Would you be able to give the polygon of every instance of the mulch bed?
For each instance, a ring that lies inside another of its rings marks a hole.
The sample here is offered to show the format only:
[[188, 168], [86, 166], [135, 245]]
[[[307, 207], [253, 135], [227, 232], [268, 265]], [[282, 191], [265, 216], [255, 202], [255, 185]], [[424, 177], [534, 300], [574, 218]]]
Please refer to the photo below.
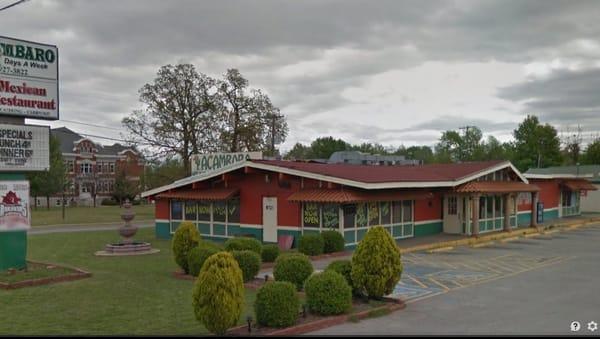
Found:
[[[347, 251], [343, 251], [341, 252], [337, 252], [325, 254], [314, 256], [309, 256], [310, 260], [312, 261], [324, 259], [329, 258], [333, 258], [351, 256], [352, 252]], [[272, 268], [274, 267], [274, 262], [263, 262], [261, 266], [261, 270]]]
[[[46, 277], [25, 280], [14, 282], [0, 282], [0, 289], [5, 289], [7, 290], [28, 287], [44, 285], [62, 282], [71, 281], [87, 278], [92, 276], [91, 273], [78, 268], [71, 267], [50, 263], [37, 262], [33, 261], [28, 261], [29, 264], [47, 268], [48, 269], [54, 269], [58, 268], [71, 272], [67, 274], [48, 277]], [[19, 274], [18, 270], [15, 274]]]
[[[248, 282], [244, 283], [244, 287], [250, 289], [257, 289], [261, 287], [261, 286], [265, 284], [265, 279], [263, 278], [256, 278]], [[172, 274], [176, 279], [192, 281], [195, 281], [196, 277], [192, 276], [193, 275], [186, 274], [181, 270], [179, 270], [172, 273]], [[269, 278], [269, 281], [273, 281], [272, 278]]]
[[349, 321], [356, 321], [373, 316], [390, 313], [397, 310], [407, 307], [402, 301], [395, 299], [384, 298], [381, 306], [373, 306], [363, 300], [355, 299], [353, 303], [353, 308], [351, 312], [347, 314], [332, 316], [322, 316], [311, 314], [307, 312], [306, 317], [302, 314], [299, 315], [297, 322], [294, 326], [283, 328], [279, 328], [261, 327], [253, 323], [251, 328], [251, 332], [248, 332], [248, 325], [243, 325], [230, 329], [226, 334], [233, 336], [272, 336], [297, 335], [322, 329], [340, 324]]

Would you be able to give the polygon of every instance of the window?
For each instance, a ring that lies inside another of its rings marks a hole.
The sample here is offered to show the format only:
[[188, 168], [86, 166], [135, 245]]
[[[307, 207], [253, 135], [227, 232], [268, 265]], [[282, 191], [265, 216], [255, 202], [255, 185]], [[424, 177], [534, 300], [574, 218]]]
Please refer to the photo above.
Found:
[[227, 202], [228, 210], [228, 222], [231, 223], [239, 223], [240, 221], [240, 203], [239, 199], [232, 199]]
[[502, 197], [500, 196], [495, 196], [495, 217], [498, 218], [502, 217], [503, 216], [502, 209]]
[[208, 202], [197, 202], [198, 221], [210, 222], [211, 220], [211, 204]]
[[80, 164], [80, 173], [84, 174], [88, 174], [92, 173], [93, 168], [91, 163], [84, 163]]
[[330, 229], [339, 229], [339, 209], [338, 205], [334, 204], [323, 204], [322, 207], [322, 220], [323, 228]]
[[391, 216], [390, 203], [388, 202], [382, 202], [380, 203], [381, 223], [383, 225], [387, 225], [391, 223]]
[[57, 199], [56, 202], [56, 206], [61, 206], [61, 199]]
[[115, 163], [111, 162], [110, 164], [109, 162], [109, 169], [110, 173], [115, 173]]
[[316, 203], [304, 203], [303, 218], [303, 223], [304, 227], [311, 228], [320, 228], [320, 220], [319, 205]]
[[213, 203], [213, 221], [220, 222], [225, 222], [227, 213], [226, 212], [226, 202], [224, 201], [217, 201]]
[[481, 219], [485, 219], [486, 217], [486, 201], [487, 201], [486, 197], [481, 196], [483, 197], [480, 197], [479, 205], [480, 203], [479, 210], [479, 218]]
[[182, 220], [183, 208], [183, 203], [182, 201], [172, 200], [171, 203], [171, 219], [174, 220]]
[[360, 203], [356, 205], [356, 227], [363, 227], [367, 226], [367, 204], [363, 203]]
[[369, 203], [368, 204], [368, 225], [371, 226], [378, 225], [380, 224], [379, 215], [379, 206], [377, 202], [371, 202]]
[[494, 207], [493, 202], [494, 204], [494, 197], [492, 196], [488, 196], [487, 199], [486, 206], [487, 214], [487, 218], [493, 218]]
[[345, 229], [350, 228], [354, 228], [355, 226], [356, 209], [356, 205], [344, 205], [343, 207], [344, 227]]
[[448, 205], [447, 207], [448, 215], [457, 215], [457, 197], [455, 196], [450, 196], [452, 197], [448, 197]]
[[402, 223], [402, 203], [399, 201], [395, 201], [392, 203], [393, 205], [392, 215], [393, 219], [393, 223], [396, 224]]
[[409, 201], [403, 201], [403, 222], [412, 222], [412, 201], [408, 200]]
[[185, 220], [189, 220], [196, 221], [197, 219], [197, 215], [198, 207], [197, 202], [193, 201], [186, 201], [185, 206]]

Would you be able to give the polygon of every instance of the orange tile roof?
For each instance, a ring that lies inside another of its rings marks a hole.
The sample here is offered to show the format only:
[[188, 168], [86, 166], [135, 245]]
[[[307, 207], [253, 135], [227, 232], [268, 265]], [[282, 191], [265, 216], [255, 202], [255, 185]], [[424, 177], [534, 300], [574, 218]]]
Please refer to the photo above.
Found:
[[309, 202], [332, 203], [351, 203], [371, 201], [387, 201], [410, 200], [416, 200], [427, 199], [433, 197], [432, 193], [426, 191], [410, 190], [412, 191], [388, 190], [369, 191], [347, 190], [323, 189], [307, 189], [293, 193], [288, 197], [288, 201], [295, 202]]
[[597, 189], [593, 184], [588, 181], [584, 179], [580, 179], [578, 180], [566, 180], [562, 182], [562, 185], [568, 188], [568, 189], [572, 191], [585, 190], [585, 191], [592, 190], [597, 190]]
[[472, 181], [455, 188], [455, 191], [461, 193], [501, 193], [524, 192], [536, 192], [540, 190], [538, 186], [518, 181]]
[[165, 198], [187, 200], [206, 200], [210, 201], [219, 200], [225, 200], [229, 199], [238, 194], [239, 189], [233, 188], [219, 188], [215, 189], [193, 190], [166, 192], [158, 194], [156, 198]]

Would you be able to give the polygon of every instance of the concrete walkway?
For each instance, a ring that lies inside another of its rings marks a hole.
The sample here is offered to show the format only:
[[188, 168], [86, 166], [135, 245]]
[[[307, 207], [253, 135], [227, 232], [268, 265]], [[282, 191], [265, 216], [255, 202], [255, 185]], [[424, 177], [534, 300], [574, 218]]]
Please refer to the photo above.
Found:
[[[37, 226], [32, 227], [28, 232], [28, 235], [48, 234], [53, 233], [87, 232], [94, 231], [98, 231], [115, 230], [124, 224], [121, 222], [119, 223], [105, 223], [91, 224], [69, 225], [59, 225]], [[153, 219], [145, 221], [133, 222], [138, 228], [150, 228], [155, 226]]]

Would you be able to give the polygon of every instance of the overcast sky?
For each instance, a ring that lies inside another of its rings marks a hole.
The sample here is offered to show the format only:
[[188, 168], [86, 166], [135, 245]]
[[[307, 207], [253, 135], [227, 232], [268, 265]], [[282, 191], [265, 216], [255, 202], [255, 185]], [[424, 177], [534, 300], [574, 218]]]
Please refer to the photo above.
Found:
[[[560, 131], [573, 130], [579, 123], [587, 134], [600, 130], [600, 1], [507, 1], [348, 1], [308, 0], [238, 1], [159, 1], [137, 0], [100, 1], [32, 0], [1, 12], [2, 35], [57, 45], [59, 49], [60, 73], [60, 119], [110, 126], [112, 130], [58, 121], [50, 125], [55, 127], [64, 125], [80, 132], [119, 138], [122, 118], [140, 106], [137, 89], [154, 78], [159, 67], [171, 63], [193, 63], [200, 72], [219, 78], [229, 68], [238, 68], [254, 88], [262, 88], [287, 117], [291, 132], [282, 148], [287, 150], [296, 142], [308, 143], [317, 136], [331, 135], [353, 143], [376, 142], [392, 146], [423, 144], [433, 145], [442, 131], [473, 124], [504, 141], [510, 139], [512, 131], [527, 113], [535, 113], [544, 122], [555, 124]], [[0, 7], [14, 1], [0, 0]]]

